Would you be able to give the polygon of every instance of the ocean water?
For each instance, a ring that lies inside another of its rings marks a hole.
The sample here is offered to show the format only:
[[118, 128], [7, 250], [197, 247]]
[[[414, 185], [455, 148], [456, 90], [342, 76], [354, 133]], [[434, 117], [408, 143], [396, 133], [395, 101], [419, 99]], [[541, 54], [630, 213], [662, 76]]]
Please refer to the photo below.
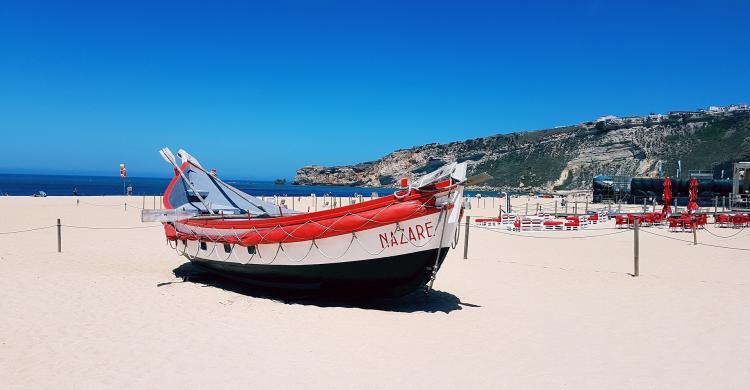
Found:
[[[119, 195], [124, 195], [123, 182], [119, 176], [89, 176], [55, 175], [5, 174], [0, 174], [0, 195], [30, 196], [42, 190], [49, 196], [71, 196], [76, 188], [80, 196]], [[357, 194], [369, 196], [374, 192], [381, 196], [393, 194], [394, 189], [385, 188], [333, 186], [302, 186], [289, 184], [277, 185], [270, 181], [240, 180], [223, 179], [229, 184], [245, 192], [255, 196], [270, 196], [274, 195], [295, 196], [307, 196], [313, 193], [317, 195], [350, 196]], [[134, 195], [162, 195], [170, 180], [166, 178], [149, 178], [129, 177], [125, 179], [125, 185], [132, 185]], [[497, 193], [482, 192], [486, 197]], [[478, 192], [466, 192], [471, 197]]]
[[[17, 196], [32, 195], [42, 190], [49, 196], [73, 195], [75, 188], [81, 196], [115, 195], [124, 195], [123, 180], [118, 176], [87, 176], [53, 175], [0, 174], [0, 194]], [[229, 184], [252, 195], [261, 196], [283, 195], [294, 196], [305, 196], [314, 193], [318, 195], [349, 196], [356, 194], [368, 196], [375, 191], [380, 196], [392, 193], [393, 189], [331, 186], [300, 186], [288, 184], [278, 185], [270, 181], [236, 180], [223, 179]], [[161, 178], [127, 177], [124, 182], [125, 186], [132, 186], [134, 195], [161, 195], [171, 179]]]

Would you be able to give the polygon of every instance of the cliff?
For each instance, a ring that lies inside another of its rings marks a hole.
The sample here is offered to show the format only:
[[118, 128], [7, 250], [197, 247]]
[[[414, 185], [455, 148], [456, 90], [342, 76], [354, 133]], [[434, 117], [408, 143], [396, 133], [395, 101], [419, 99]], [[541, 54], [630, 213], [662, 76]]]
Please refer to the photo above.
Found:
[[560, 128], [498, 135], [444, 144], [431, 144], [395, 151], [377, 160], [353, 165], [332, 167], [308, 166], [299, 169], [295, 178], [296, 184], [325, 184], [367, 186], [389, 186], [402, 177], [418, 176], [451, 161], [468, 161], [470, 174], [486, 171], [494, 178], [486, 184], [490, 188], [516, 190], [565, 190], [590, 188], [592, 176], [598, 174], [655, 177], [658, 173], [658, 161], [662, 161], [663, 171], [672, 175], [677, 170], [677, 161], [681, 159], [683, 170], [714, 170], [717, 174], [722, 168], [731, 173], [731, 162], [750, 159], [750, 107], [741, 106], [732, 110], [688, 112], [673, 112], [668, 115], [654, 115], [624, 118], [606, 117], [597, 120]]

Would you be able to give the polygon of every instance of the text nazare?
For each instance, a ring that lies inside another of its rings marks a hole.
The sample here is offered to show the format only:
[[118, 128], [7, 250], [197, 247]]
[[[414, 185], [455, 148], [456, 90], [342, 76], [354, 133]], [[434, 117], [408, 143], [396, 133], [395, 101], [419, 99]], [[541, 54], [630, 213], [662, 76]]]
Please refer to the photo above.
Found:
[[391, 247], [407, 244], [410, 242], [429, 238], [434, 236], [434, 229], [430, 220], [425, 223], [398, 229], [394, 231], [385, 233], [379, 234], [380, 243], [382, 248]]

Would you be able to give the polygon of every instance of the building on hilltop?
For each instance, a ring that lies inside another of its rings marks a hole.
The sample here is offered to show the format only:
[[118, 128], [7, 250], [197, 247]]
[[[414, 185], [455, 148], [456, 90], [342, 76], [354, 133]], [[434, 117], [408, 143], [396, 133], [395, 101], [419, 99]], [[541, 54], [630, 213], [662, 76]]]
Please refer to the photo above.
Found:
[[615, 121], [621, 119], [616, 116], [612, 115], [607, 115], [598, 118], [594, 121], [597, 123], [602, 122], [606, 122]]

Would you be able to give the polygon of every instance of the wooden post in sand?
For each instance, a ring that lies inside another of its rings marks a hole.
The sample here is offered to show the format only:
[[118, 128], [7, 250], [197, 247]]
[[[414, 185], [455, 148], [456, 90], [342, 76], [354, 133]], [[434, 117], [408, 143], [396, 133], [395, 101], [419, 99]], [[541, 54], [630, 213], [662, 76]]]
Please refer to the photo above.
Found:
[[695, 224], [696, 223], [696, 219], [697, 218], [693, 217], [692, 226], [693, 240], [693, 244], [696, 245], [697, 245], [697, 232]]
[[469, 230], [470, 216], [466, 215], [465, 230], [465, 237], [464, 252], [463, 259], [467, 259], [468, 253], [469, 234]]
[[58, 253], [62, 252], [61, 251], [61, 221], [58, 217], [57, 222], [57, 235]]
[[634, 271], [633, 276], [635, 277], [639, 276], [639, 224], [640, 220], [636, 218], [634, 222]]

